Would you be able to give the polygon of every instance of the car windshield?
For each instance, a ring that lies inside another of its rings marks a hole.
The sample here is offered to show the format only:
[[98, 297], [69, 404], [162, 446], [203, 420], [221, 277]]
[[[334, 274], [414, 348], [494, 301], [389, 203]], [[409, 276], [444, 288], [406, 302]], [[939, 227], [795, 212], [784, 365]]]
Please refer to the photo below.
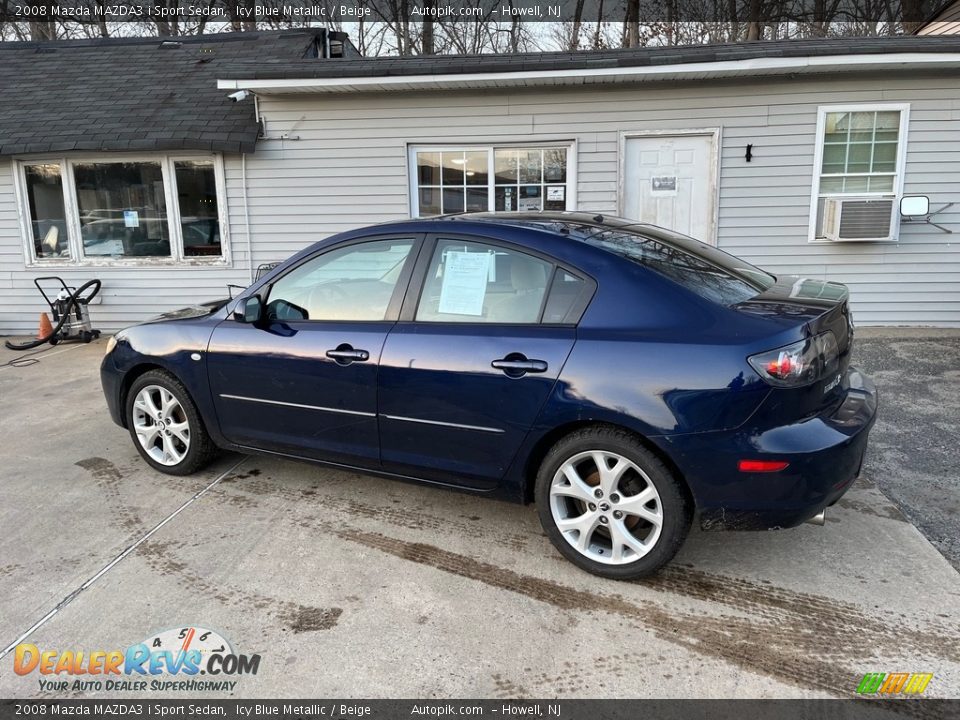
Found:
[[776, 280], [774, 276], [736, 257], [687, 236], [661, 228], [614, 219], [605, 218], [603, 225], [571, 222], [550, 223], [551, 229], [587, 243], [606, 249], [620, 256], [647, 267], [707, 299], [728, 306], [750, 299], [772, 286]]

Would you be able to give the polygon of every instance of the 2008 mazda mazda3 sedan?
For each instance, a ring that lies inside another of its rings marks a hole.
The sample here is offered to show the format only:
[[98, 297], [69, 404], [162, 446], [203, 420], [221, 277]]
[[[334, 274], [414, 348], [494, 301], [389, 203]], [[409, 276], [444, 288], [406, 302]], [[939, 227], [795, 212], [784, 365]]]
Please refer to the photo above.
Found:
[[535, 503], [544, 528], [559, 552], [585, 570], [616, 579], [650, 574], [675, 556], [696, 514], [705, 528], [753, 529], [794, 526], [817, 516], [842, 496], [859, 473], [878, 402], [873, 384], [849, 364], [853, 329], [845, 286], [820, 280], [774, 276], [705, 244], [663, 229], [614, 218], [572, 213], [453, 216], [380, 225], [333, 236], [291, 257], [232, 300], [176, 311], [120, 332], [110, 341], [100, 374], [112, 418], [128, 430], [145, 461], [162, 472], [181, 475], [200, 469], [218, 448], [275, 454]]

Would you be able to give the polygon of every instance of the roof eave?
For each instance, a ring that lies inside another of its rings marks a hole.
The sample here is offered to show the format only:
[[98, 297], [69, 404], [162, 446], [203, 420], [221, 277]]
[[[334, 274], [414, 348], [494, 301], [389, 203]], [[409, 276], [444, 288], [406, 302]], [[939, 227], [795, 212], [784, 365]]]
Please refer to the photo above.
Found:
[[767, 75], [797, 75], [914, 69], [943, 69], [960, 68], [960, 53], [879, 53], [873, 54], [782, 58], [757, 58], [716, 62], [684, 63], [669, 65], [466, 73], [329, 77], [232, 78], [218, 80], [218, 88], [226, 90], [249, 90], [262, 94], [378, 92], [414, 90], [471, 89], [511, 86], [530, 86], [613, 83], [638, 83], [668, 80], [687, 81], [719, 78], [752, 77]]

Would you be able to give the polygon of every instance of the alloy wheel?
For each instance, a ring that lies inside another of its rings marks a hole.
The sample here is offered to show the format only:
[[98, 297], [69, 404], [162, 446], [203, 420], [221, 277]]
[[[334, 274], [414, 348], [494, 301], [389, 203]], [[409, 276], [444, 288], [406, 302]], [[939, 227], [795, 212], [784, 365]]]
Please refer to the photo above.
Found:
[[178, 399], [167, 389], [158, 385], [147, 385], [139, 391], [133, 403], [133, 423], [137, 438], [144, 450], [158, 463], [168, 466], [177, 465], [183, 460], [190, 448], [190, 427], [184, 408]]
[[632, 461], [620, 454], [607, 451], [593, 450], [576, 454], [563, 463], [553, 477], [550, 488], [550, 508], [554, 522], [564, 539], [582, 555], [594, 561], [612, 565], [622, 565], [634, 562], [648, 554], [658, 542], [663, 524], [663, 508], [658, 491], [648, 476]]

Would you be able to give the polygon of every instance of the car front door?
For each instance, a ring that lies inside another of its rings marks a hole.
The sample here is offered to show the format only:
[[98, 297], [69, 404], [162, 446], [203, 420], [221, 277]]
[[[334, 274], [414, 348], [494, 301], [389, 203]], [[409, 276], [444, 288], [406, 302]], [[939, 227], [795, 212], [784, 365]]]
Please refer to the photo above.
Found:
[[422, 238], [418, 235], [358, 240], [324, 250], [300, 263], [261, 291], [262, 315], [255, 323], [228, 318], [215, 329], [208, 347], [208, 372], [221, 432], [229, 440], [240, 445], [337, 462], [376, 466], [379, 462], [376, 396], [377, 369], [385, 339], [397, 317]]
[[[581, 312], [592, 291], [592, 282], [521, 249], [477, 238], [432, 237], [423, 252], [402, 315], [389, 334], [381, 360], [379, 409], [382, 462], [386, 470], [484, 490], [497, 486], [550, 393], [575, 342], [576, 304]], [[422, 283], [419, 299], [413, 290]]]

